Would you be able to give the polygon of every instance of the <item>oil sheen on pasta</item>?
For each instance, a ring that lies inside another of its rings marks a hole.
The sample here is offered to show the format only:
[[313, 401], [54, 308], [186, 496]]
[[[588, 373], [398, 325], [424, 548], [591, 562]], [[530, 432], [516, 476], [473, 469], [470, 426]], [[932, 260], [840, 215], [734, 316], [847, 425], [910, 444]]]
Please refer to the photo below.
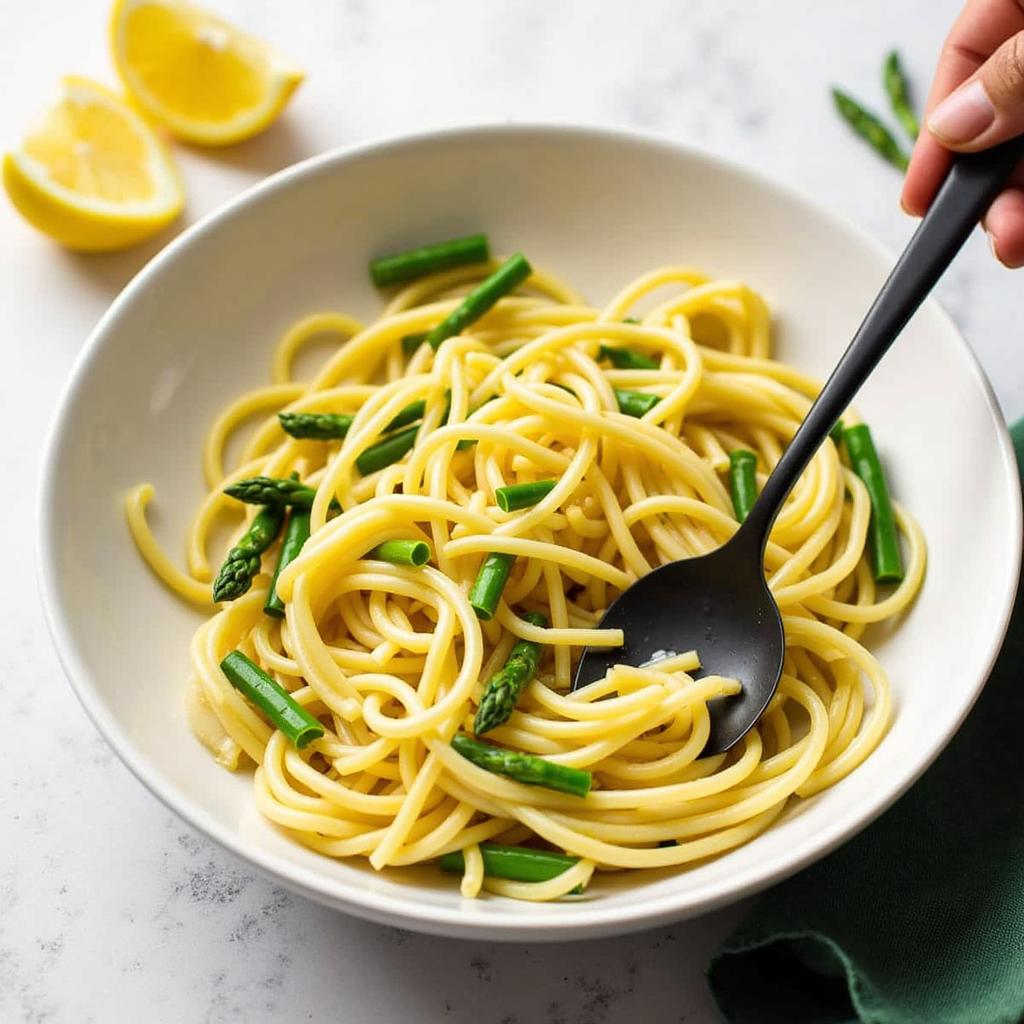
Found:
[[[145, 521], [152, 486], [137, 486], [127, 499], [130, 529], [152, 569], [179, 596], [203, 606], [207, 616], [194, 635], [186, 700], [193, 731], [227, 769], [252, 768], [257, 807], [294, 839], [330, 857], [368, 859], [375, 869], [428, 862], [453, 849], [465, 851], [464, 891], [544, 901], [567, 894], [600, 870], [679, 866], [727, 851], [764, 831], [793, 799], [806, 798], [841, 779], [869, 755], [886, 731], [893, 708], [886, 673], [859, 639], [867, 624], [897, 616], [913, 598], [923, 578], [926, 548], [918, 526], [899, 506], [895, 510], [908, 553], [905, 580], [883, 598], [877, 595], [865, 548], [870, 511], [866, 490], [828, 440], [800, 479], [773, 528], [765, 569], [784, 618], [788, 649], [780, 688], [758, 726], [729, 754], [703, 758], [710, 699], [736, 691], [736, 680], [695, 676], [700, 652], [679, 654], [650, 668], [617, 668], [603, 681], [568, 695], [575, 660], [582, 645], [618, 645], [622, 636], [594, 627], [620, 590], [659, 564], [713, 550], [737, 529], [725, 479], [730, 449], [756, 451], [761, 484], [816, 395], [818, 383], [770, 357], [768, 308], [752, 288], [680, 266], [661, 267], [630, 283], [604, 307], [591, 307], [558, 278], [535, 271], [529, 297], [507, 297], [463, 336], [403, 354], [402, 336], [430, 329], [497, 263], [434, 274], [401, 290], [368, 326], [340, 312], [319, 312], [294, 325], [276, 348], [269, 385], [235, 399], [213, 424], [202, 455], [208, 493], [192, 520], [184, 572], [158, 547]], [[294, 472], [317, 489], [310, 540], [278, 581], [286, 619], [267, 618], [262, 611], [277, 550], [271, 549], [249, 594], [217, 608], [210, 603], [212, 528], [232, 516], [240, 533], [255, 510], [223, 495], [223, 486], [257, 473], [282, 478]], [[545, 644], [540, 670], [508, 722], [487, 736], [500, 744], [594, 772], [595, 787], [585, 799], [527, 786], [477, 768], [449, 746], [455, 731], [470, 728], [483, 681], [501, 665], [518, 637]], [[218, 664], [235, 647], [247, 654], [325, 724], [326, 736], [299, 752], [229, 685]], [[484, 877], [478, 843], [540, 841], [581, 859], [550, 882], [526, 883]], [[363, 478], [353, 463], [401, 409], [422, 398], [428, 407], [415, 447], [400, 463]], [[486, 552], [509, 552], [517, 558], [496, 617], [481, 623], [466, 598]], [[275, 415], [281, 410], [355, 413], [344, 442], [299, 441], [284, 436]], [[364, 558], [376, 544], [398, 537], [428, 540], [434, 559], [421, 570]], [[505, 484], [555, 478], [556, 487], [533, 508], [500, 512], [493, 492]], [[292, 365], [303, 344], [327, 334], [337, 338], [337, 351], [310, 382], [293, 380]], [[617, 369], [597, 360], [600, 344], [635, 348], [658, 359], [658, 369]], [[639, 420], [619, 413], [613, 388], [647, 391], [664, 399]], [[226, 445], [239, 427], [257, 421], [238, 465], [224, 466]], [[550, 628], [527, 624], [513, 609], [545, 612]]]

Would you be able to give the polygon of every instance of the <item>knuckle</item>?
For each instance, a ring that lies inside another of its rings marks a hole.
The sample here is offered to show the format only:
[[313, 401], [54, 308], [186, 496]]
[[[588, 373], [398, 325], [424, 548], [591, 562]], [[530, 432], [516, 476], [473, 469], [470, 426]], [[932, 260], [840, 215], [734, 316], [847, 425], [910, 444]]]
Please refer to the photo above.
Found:
[[1013, 36], [996, 52], [996, 84], [1008, 96], [1014, 98], [1024, 98], [1024, 31]]

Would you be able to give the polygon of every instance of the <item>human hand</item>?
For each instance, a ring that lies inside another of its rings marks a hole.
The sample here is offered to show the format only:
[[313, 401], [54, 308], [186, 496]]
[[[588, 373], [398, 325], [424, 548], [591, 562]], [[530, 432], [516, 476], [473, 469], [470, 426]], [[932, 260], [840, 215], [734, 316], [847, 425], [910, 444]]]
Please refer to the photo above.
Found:
[[[987, 148], [1024, 132], [1024, 0], [968, 0], [945, 41], [926, 106], [926, 130], [922, 131], [915, 146], [905, 180], [901, 202], [907, 212], [921, 217], [926, 211], [949, 169], [953, 152], [973, 152]], [[1005, 189], [995, 199], [982, 221], [997, 258], [1008, 267], [1024, 267], [1024, 166], [1019, 166]]]

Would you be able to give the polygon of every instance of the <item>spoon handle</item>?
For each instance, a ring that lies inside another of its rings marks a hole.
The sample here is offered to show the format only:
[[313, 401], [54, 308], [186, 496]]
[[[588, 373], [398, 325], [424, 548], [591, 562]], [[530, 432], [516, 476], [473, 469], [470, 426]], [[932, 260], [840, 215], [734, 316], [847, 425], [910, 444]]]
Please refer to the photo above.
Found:
[[852, 340], [776, 466], [740, 531], [763, 551], [774, 520], [794, 483], [860, 388], [962, 246], [1024, 152], [1024, 137], [1018, 137], [986, 151], [957, 156], [933, 203], [904, 250]]

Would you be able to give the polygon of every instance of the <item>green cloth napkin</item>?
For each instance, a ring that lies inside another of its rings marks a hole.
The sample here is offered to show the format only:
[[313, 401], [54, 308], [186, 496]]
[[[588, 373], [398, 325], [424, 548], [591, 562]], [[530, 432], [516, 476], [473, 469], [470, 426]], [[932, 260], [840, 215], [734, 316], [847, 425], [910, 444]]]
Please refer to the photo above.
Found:
[[[983, 693], [958, 735], [922, 779], [882, 818], [830, 856], [763, 895], [750, 914], [716, 954], [708, 970], [709, 985], [724, 1019], [734, 1024], [1013, 1024], [1024, 1020], [1024, 722], [1024, 587], [1020, 588], [1003, 650]], [[1021, 471], [1024, 477], [1024, 420], [1011, 430]]]

